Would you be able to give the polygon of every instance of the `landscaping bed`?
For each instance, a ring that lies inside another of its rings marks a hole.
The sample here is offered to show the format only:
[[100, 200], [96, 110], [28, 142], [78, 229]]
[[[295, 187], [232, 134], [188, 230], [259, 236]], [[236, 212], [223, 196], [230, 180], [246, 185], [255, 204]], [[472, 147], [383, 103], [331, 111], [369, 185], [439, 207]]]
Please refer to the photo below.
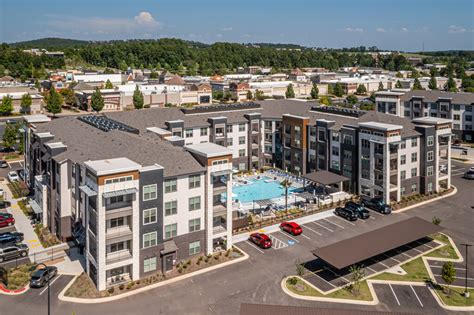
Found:
[[59, 239], [55, 235], [50, 232], [48, 228], [45, 227], [41, 224], [37, 224], [34, 228], [34, 230], [38, 237], [43, 247], [45, 248], [60, 244], [61, 243]]
[[68, 297], [83, 298], [97, 298], [113, 296], [157, 283], [212, 266], [220, 264], [244, 256], [238, 249], [234, 247], [232, 249], [212, 255], [194, 257], [188, 260], [182, 261], [176, 265], [173, 270], [165, 274], [158, 272], [154, 274], [138, 280], [120, 284], [103, 291], [98, 291], [92, 281], [86, 273], [82, 273], [68, 289], [64, 295]]
[[434, 192], [426, 195], [422, 194], [417, 194], [409, 196], [403, 197], [402, 197], [401, 201], [397, 202], [392, 202], [391, 204], [393, 211], [417, 204], [421, 202], [426, 201], [448, 194], [454, 190], [455, 189], [451, 187], [451, 188], [443, 190], [438, 193]]
[[464, 288], [454, 287], [450, 287], [449, 293], [444, 286], [433, 284], [433, 288], [440, 299], [442, 300], [445, 305], [454, 306], [474, 306], [474, 289], [468, 287], [468, 291], [470, 292], [470, 297], [466, 298], [463, 294], [464, 292]]
[[25, 264], [14, 268], [12, 268], [7, 271], [7, 278], [6, 289], [11, 290], [17, 290], [25, 287], [29, 283], [31, 275], [37, 268], [33, 265], [29, 264]]
[[15, 181], [7, 184], [7, 185], [12, 193], [14, 199], [22, 198], [27, 196], [29, 193], [29, 189], [24, 181]]

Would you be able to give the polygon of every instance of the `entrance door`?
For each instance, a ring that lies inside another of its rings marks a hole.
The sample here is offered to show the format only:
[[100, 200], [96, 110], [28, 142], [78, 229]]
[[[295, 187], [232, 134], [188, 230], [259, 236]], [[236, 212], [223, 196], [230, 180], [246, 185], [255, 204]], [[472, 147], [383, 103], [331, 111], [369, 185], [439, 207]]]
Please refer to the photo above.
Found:
[[173, 268], [173, 255], [169, 255], [164, 257], [164, 266], [165, 272], [171, 271]]

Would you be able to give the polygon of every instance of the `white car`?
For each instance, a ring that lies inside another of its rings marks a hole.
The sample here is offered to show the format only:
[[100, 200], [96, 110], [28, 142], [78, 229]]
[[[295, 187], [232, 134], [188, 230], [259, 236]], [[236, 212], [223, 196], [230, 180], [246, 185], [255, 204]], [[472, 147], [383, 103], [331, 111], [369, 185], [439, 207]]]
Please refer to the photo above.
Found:
[[8, 180], [11, 182], [15, 181], [19, 181], [19, 177], [16, 171], [12, 171], [8, 173]]

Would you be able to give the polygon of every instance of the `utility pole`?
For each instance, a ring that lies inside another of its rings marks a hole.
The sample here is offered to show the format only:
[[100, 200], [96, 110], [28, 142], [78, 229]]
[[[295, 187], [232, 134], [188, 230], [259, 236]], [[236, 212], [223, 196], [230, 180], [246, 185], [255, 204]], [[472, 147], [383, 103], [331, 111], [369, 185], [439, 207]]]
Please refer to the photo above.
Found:
[[468, 248], [472, 246], [471, 244], [460, 244], [461, 246], [465, 246], [465, 289], [464, 296], [467, 298], [469, 298], [470, 294], [467, 287], [468, 269]]

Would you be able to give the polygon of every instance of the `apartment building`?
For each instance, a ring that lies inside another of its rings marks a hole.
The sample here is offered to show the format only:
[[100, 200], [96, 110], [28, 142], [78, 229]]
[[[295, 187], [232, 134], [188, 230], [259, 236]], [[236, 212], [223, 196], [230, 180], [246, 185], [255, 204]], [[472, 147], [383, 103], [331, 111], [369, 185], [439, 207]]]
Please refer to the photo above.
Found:
[[474, 138], [473, 123], [474, 93], [457, 93], [438, 91], [419, 90], [417, 91], [406, 91], [398, 90], [396, 91], [381, 91], [376, 93], [376, 110], [380, 112], [414, 119], [422, 117], [429, 117], [449, 119], [452, 120], [452, 131], [458, 139], [472, 142]]
[[315, 103], [286, 100], [274, 100], [254, 103], [203, 106], [191, 108], [162, 108], [61, 118], [50, 121], [44, 116], [25, 116], [25, 172], [28, 184], [35, 192], [34, 205], [43, 215], [43, 223], [63, 240], [73, 239], [84, 246], [88, 273], [101, 290], [122, 281], [135, 280], [157, 271], [168, 272], [177, 262], [198, 254], [207, 254], [232, 246], [232, 226], [238, 217], [232, 207], [232, 172], [278, 167], [298, 175], [324, 170], [347, 177], [343, 189], [351, 192], [383, 197], [388, 202], [413, 194], [434, 192], [450, 186], [450, 153], [451, 121], [443, 118], [425, 117], [410, 119], [377, 112], [366, 112], [335, 107], [319, 106]]

